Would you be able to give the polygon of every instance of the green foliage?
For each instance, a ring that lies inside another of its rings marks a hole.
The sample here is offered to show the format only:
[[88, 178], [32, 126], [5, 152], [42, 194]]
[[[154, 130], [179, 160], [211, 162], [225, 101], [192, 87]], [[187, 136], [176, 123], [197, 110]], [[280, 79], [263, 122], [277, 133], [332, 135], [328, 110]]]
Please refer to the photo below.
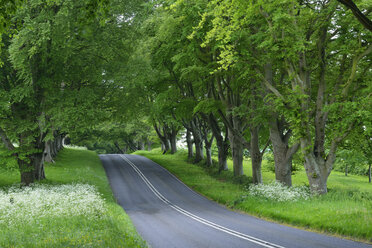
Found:
[[196, 107], [194, 109], [194, 113], [202, 112], [203, 113], [215, 113], [219, 110], [224, 110], [224, 108], [221, 102], [211, 99], [206, 99], [201, 101], [200, 101]]
[[356, 150], [340, 150], [338, 154], [337, 160], [335, 164], [335, 170], [341, 172], [345, 172], [347, 168], [347, 173], [358, 175], [364, 175], [364, 176], [368, 175], [368, 160], [364, 157], [363, 152]]
[[130, 51], [133, 46], [130, 41], [137, 26], [136, 22], [129, 23], [121, 18], [132, 18], [143, 1], [132, 1], [126, 5], [118, 1], [95, 0], [73, 1], [61, 1], [57, 0], [47, 1], [32, 0], [23, 2], [22, 7], [18, 8], [13, 19], [12, 36], [4, 36], [5, 46], [1, 54], [4, 65], [0, 76], [2, 83], [0, 87], [0, 125], [9, 139], [20, 146], [14, 152], [22, 161], [29, 162], [33, 154], [40, 154], [43, 149], [43, 141], [53, 140], [55, 131], [61, 134], [70, 133], [70, 137], [83, 133], [87, 133], [99, 123], [106, 121], [114, 116], [112, 109], [117, 98], [123, 98], [122, 91], [118, 90], [125, 79], [117, 80], [122, 75], [120, 71], [128, 61]]
[[17, 162], [12, 155], [12, 151], [10, 151], [4, 147], [2, 143], [0, 143], [0, 169], [14, 171], [12, 170], [17, 170], [18, 168]]

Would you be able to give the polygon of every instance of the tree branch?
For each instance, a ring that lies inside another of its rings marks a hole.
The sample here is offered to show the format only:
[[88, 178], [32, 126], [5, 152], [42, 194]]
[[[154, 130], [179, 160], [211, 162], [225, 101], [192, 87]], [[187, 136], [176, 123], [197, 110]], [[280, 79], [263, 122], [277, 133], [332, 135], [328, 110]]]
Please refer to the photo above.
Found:
[[233, 126], [227, 119], [226, 117], [221, 110], [218, 110], [219, 113], [225, 125], [228, 129], [226, 130], [231, 130], [231, 131], [235, 136], [235, 137], [239, 138], [239, 139], [242, 143], [245, 148], [250, 149], [250, 143], [246, 141], [246, 140], [239, 131], [236, 130]]
[[0, 130], [0, 136], [6, 148], [10, 151], [14, 150], [15, 148], [10, 140], [3, 129], [1, 127]]
[[326, 167], [329, 172], [332, 168], [333, 163], [335, 159], [336, 155], [337, 148], [340, 142], [346, 138], [353, 129], [355, 124], [355, 122], [354, 122], [352, 123], [351, 123], [347, 130], [340, 136], [333, 139], [331, 145], [330, 150], [325, 160], [326, 164]]
[[300, 146], [300, 142], [298, 142], [294, 144], [287, 150], [286, 156], [286, 160], [287, 159], [291, 157], [296, 153]]
[[367, 16], [362, 13], [352, 0], [338, 0], [338, 2], [339, 2], [351, 10], [354, 15], [361, 24], [370, 31], [372, 32], [372, 22]]
[[290, 129], [284, 134], [283, 138], [283, 142], [286, 143], [288, 143], [290, 138], [292, 135], [292, 130]]
[[261, 153], [261, 157], [262, 156], [269, 145], [270, 143], [270, 139], [269, 137], [265, 145], [265, 146], [262, 151]]
[[[264, 85], [275, 95], [283, 101], [285, 100], [282, 94], [271, 84], [268, 81], [265, 77], [262, 77]], [[262, 75], [260, 71], [257, 68], [256, 71], [259, 75]]]
[[365, 51], [358, 56], [353, 59], [352, 70], [347, 82], [342, 92], [342, 95], [345, 96], [346, 96], [353, 80], [355, 78], [355, 74], [357, 69], [357, 65], [360, 60], [365, 56], [372, 52], [372, 45], [370, 45]]

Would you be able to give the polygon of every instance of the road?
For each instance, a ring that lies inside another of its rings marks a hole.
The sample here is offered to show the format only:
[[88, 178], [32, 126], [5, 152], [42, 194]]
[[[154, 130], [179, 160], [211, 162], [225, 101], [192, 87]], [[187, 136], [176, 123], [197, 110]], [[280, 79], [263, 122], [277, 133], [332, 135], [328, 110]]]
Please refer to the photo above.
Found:
[[118, 202], [124, 209], [130, 217], [138, 232], [148, 243], [153, 248], [163, 248], [180, 247], [191, 248], [214, 247], [231, 248], [235, 247], [300, 248], [322, 247], [327, 248], [342, 248], [359, 247], [372, 248], [372, 245], [365, 244], [314, 233], [262, 220], [254, 217], [229, 210], [218, 204], [209, 200], [193, 191], [162, 167], [147, 158], [136, 155], [125, 155], [109, 154], [100, 156], [114, 194]]

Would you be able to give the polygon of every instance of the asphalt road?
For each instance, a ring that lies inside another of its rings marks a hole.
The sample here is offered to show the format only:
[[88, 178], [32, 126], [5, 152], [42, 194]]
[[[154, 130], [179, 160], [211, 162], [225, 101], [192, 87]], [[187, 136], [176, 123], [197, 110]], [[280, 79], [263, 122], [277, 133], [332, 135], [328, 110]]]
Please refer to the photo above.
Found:
[[314, 247], [335, 248], [367, 247], [372, 248], [372, 245], [336, 238], [297, 229], [269, 222], [244, 214], [238, 213], [227, 209], [199, 195], [186, 186], [161, 166], [144, 157], [135, 155], [120, 155], [112, 154], [100, 156], [114, 194], [118, 202], [125, 210], [130, 217], [140, 235], [147, 241], [150, 247], [157, 248], [183, 247], [187, 248], [218, 247], [226, 248], [241, 247], [262, 247], [275, 248], [284, 247], [291, 248], [297, 247], [310, 248]]

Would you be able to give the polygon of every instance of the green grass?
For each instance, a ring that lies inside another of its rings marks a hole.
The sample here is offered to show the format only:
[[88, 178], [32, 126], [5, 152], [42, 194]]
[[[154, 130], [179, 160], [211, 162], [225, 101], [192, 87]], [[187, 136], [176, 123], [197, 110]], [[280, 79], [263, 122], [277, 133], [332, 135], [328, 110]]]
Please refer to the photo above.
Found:
[[[333, 189], [350, 191], [350, 189], [359, 191], [368, 192], [372, 194], [372, 185], [368, 183], [368, 177], [366, 176], [355, 175], [349, 174], [346, 178], [345, 174], [337, 171], [332, 171], [331, 175], [328, 180], [328, 189], [333, 190]], [[300, 171], [295, 172], [292, 176], [292, 181], [294, 185], [308, 185], [308, 180], [304, 168], [301, 168]], [[267, 161], [264, 160], [262, 163], [262, 169], [263, 178], [264, 184], [275, 180], [275, 174], [267, 169]], [[250, 159], [244, 159], [243, 164], [243, 168], [244, 172], [248, 177], [252, 177], [252, 171]], [[233, 165], [231, 159], [228, 162], [229, 171], [233, 169]]]
[[[353, 239], [366, 242], [372, 242], [372, 185], [368, 183], [368, 178], [354, 175], [345, 176], [338, 172], [332, 172], [328, 181], [329, 193], [324, 196], [313, 197], [309, 200], [301, 200], [294, 202], [277, 202], [257, 197], [247, 196], [246, 188], [250, 181], [251, 170], [249, 160], [244, 160], [244, 170], [247, 176], [243, 176], [238, 179], [234, 178], [231, 171], [218, 173], [216, 168], [207, 169], [200, 164], [196, 165], [187, 162], [187, 154], [182, 151], [176, 154], [162, 155], [158, 149], [151, 152], [140, 151], [135, 154], [145, 156], [162, 165], [193, 189], [209, 198], [236, 210], [243, 211], [262, 218], [315, 231]], [[305, 172], [300, 170], [293, 177], [293, 185], [304, 185], [308, 184]], [[263, 168], [263, 182], [269, 182], [275, 179], [274, 173], [267, 170], [264, 161]], [[231, 160], [228, 167], [231, 168]]]
[[0, 169], [0, 188], [8, 187], [8, 186], [17, 182], [19, 182], [20, 178], [20, 176], [19, 171], [11, 169], [13, 170], [3, 169], [1, 166]]
[[[124, 211], [115, 201], [103, 168], [99, 159], [95, 152], [83, 150], [65, 149], [59, 153], [55, 164], [47, 164], [45, 170], [47, 179], [41, 183], [55, 185], [77, 183], [83, 183], [95, 185], [105, 200], [107, 208], [107, 214], [93, 222], [83, 216], [72, 217], [64, 216], [57, 218], [44, 218], [31, 224], [24, 224], [21, 226], [9, 227], [5, 224], [0, 225], [0, 247], [110, 247], [146, 247], [146, 243], [142, 239], [137, 233], [129, 218]], [[0, 170], [0, 187], [5, 188], [14, 183], [19, 183], [19, 175], [18, 171]]]

